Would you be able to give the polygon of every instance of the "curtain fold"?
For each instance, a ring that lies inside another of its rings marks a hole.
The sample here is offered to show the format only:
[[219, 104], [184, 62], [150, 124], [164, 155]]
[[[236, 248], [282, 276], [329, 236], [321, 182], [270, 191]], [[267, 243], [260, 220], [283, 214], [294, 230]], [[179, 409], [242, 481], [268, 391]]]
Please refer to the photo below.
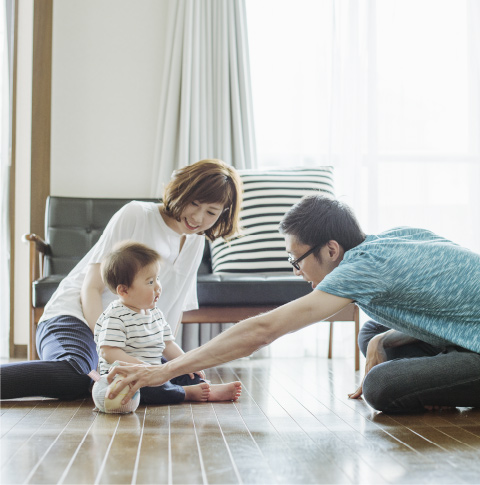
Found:
[[[244, 0], [170, 0], [166, 50], [161, 91], [156, 143], [153, 162], [151, 196], [160, 197], [174, 170], [205, 158], [219, 158], [237, 168], [254, 168], [256, 164], [256, 151], [249, 65], [249, 59], [245, 4]], [[188, 349], [198, 346], [221, 332], [225, 326], [204, 324], [180, 326], [177, 338]]]
[[363, 195], [358, 188], [359, 182], [362, 178], [363, 155], [367, 149], [366, 144], [369, 109], [367, 95], [368, 64], [366, 59], [368, 30], [367, 25], [369, 6], [354, 0], [348, 0], [344, 2], [334, 2], [332, 6], [332, 19], [331, 92], [329, 100], [330, 107], [329, 111], [327, 160], [335, 166], [335, 177], [336, 195], [353, 207], [360, 207]]
[[256, 154], [250, 77], [245, 5], [244, 0], [170, 0], [166, 55], [161, 90], [156, 144], [153, 162], [151, 197], [162, 196], [164, 185], [169, 181], [173, 170], [205, 158], [219, 158], [238, 168], [251, 168], [256, 166]]

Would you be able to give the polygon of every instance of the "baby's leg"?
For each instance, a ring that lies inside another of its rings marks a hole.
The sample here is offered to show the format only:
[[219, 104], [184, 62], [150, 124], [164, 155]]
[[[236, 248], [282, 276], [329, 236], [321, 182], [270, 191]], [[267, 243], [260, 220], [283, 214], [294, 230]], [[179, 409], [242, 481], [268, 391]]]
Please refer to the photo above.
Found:
[[209, 400], [210, 390], [210, 386], [207, 382], [203, 382], [195, 385], [188, 386], [184, 386], [183, 388], [185, 392], [185, 401], [199, 401], [201, 402]]
[[241, 382], [236, 381], [224, 384], [210, 385], [210, 393], [207, 401], [236, 401], [240, 397], [242, 389]]
[[197, 384], [189, 386], [181, 386], [170, 381], [161, 386], [149, 387], [143, 387], [140, 392], [141, 398], [140, 404], [176, 404], [185, 401], [207, 401], [210, 385], [202, 380]]
[[[234, 401], [238, 399], [241, 393], [241, 385], [240, 381], [230, 382], [230, 383], [214, 385], [210, 383], [208, 401]], [[175, 378], [170, 381], [180, 385], [182, 385], [185, 391], [192, 387], [197, 387], [193, 384], [200, 384], [205, 381], [195, 374], [193, 381], [188, 374], [186, 374]]]

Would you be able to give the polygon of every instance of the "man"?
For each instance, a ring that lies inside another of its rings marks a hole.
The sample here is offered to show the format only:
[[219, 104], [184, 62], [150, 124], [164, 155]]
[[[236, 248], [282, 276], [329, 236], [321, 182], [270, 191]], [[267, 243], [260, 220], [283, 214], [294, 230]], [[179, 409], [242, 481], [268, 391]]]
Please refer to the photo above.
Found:
[[134, 394], [138, 387], [160, 385], [175, 376], [197, 371], [245, 356], [285, 334], [323, 320], [354, 301], [373, 319], [363, 326], [359, 338], [359, 345], [366, 358], [365, 378], [361, 387], [349, 396], [356, 399], [362, 395], [373, 408], [389, 413], [418, 412], [436, 407], [457, 406], [480, 407], [480, 256], [426, 230], [402, 227], [376, 235], [365, 236], [350, 208], [338, 201], [319, 195], [311, 195], [304, 198], [287, 212], [280, 225], [294, 272], [312, 284], [312, 293], [265, 314], [244, 320], [204, 345], [162, 366], [116, 367], [109, 376], [109, 380], [118, 372], [128, 375], [124, 382], [133, 384], [127, 398]]

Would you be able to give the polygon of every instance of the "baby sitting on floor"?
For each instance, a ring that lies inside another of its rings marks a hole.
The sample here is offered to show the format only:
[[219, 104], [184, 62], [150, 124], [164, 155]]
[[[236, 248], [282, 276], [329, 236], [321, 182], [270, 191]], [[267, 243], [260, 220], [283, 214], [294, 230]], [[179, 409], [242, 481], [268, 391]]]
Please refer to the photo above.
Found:
[[[204, 371], [178, 376], [160, 386], [142, 388], [139, 395], [122, 407], [118, 395], [114, 403], [109, 401], [108, 394], [111, 389], [106, 382], [106, 375], [115, 361], [122, 361], [134, 364], [153, 364], [158, 365], [184, 354], [183, 350], [176, 344], [169, 325], [156, 305], [161, 292], [160, 276], [160, 256], [156, 251], [143, 244], [130, 241], [125, 241], [117, 245], [101, 264], [101, 273], [105, 284], [120, 297], [111, 303], [98, 319], [95, 328], [95, 340], [100, 358], [99, 363], [101, 378], [95, 382], [92, 392], [96, 406], [103, 412], [118, 413], [134, 411], [139, 404], [172, 404], [187, 401], [233, 401], [238, 399], [241, 393], [241, 383], [237, 381], [224, 384], [213, 385], [206, 382]], [[117, 379], [111, 385], [116, 385]]]

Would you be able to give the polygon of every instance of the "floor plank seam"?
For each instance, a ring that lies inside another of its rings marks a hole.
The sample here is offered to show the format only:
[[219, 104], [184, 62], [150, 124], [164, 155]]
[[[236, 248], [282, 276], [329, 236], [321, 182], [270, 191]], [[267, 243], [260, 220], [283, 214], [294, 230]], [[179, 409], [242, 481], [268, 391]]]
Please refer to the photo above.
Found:
[[192, 404], [190, 403], [189, 405], [190, 409], [190, 413], [193, 425], [193, 428], [196, 441], [200, 464], [202, 479], [204, 484], [208, 484], [208, 481], [206, 473], [203, 459], [203, 455], [201, 449], [199, 441], [194, 417], [193, 413]]
[[117, 422], [117, 424], [113, 433], [101, 464], [94, 481], [94, 485], [98, 485], [99, 483], [107, 462], [109, 454], [113, 444], [118, 429], [121, 421], [121, 415], [119, 415]]
[[145, 425], [145, 421], [148, 407], [146, 405], [144, 411], [143, 415], [143, 419], [141, 427], [141, 431], [138, 444], [137, 451], [132, 478], [131, 484], [134, 485], [136, 484], [136, 482], [138, 474], [138, 465], [140, 460], [140, 456], [142, 444]]
[[[312, 442], [315, 447], [319, 449], [320, 453], [322, 452], [318, 444], [312, 438], [304, 428], [278, 400], [273, 394], [269, 391], [270, 396], [276, 401], [279, 407], [283, 409], [286, 414], [296, 423], [298, 427], [308, 439]], [[270, 423], [272, 427], [276, 432], [278, 437], [286, 444], [287, 448], [290, 448], [288, 441], [285, 441], [281, 435], [280, 432], [273, 422], [272, 424], [270, 419], [263, 409], [259, 406], [253, 398], [251, 398], [260, 411]], [[261, 387], [261, 383], [255, 375], [254, 378], [257, 382]], [[342, 469], [337, 467], [341, 473], [344, 473]], [[238, 374], [235, 374], [239, 380], [240, 380]], [[333, 434], [329, 429], [329, 432]], [[309, 412], [308, 410], [305, 411]], [[337, 466], [336, 464], [333, 465]]]
[[[60, 438], [65, 430], [74, 418], [77, 413], [81, 408], [84, 401], [77, 407], [77, 408], [71, 417], [65, 425], [62, 430], [55, 439], [50, 445], [45, 452], [34, 466], [32, 470], [25, 480], [24, 484], [25, 483], [29, 483], [34, 474], [50, 451]], [[56, 409], [58, 409], [58, 405]]]
[[212, 406], [215, 417], [222, 437], [226, 447], [227, 452], [231, 461], [232, 466], [234, 470], [239, 484], [243, 484], [240, 473], [234, 459], [230, 446], [229, 446], [224, 433], [214, 406]]
[[97, 416], [92, 421], [92, 422], [84, 434], [73, 455], [57, 483], [57, 485], [62, 485], [76, 458], [79, 452], [91, 430], [98, 416], [98, 412], [97, 411]]

